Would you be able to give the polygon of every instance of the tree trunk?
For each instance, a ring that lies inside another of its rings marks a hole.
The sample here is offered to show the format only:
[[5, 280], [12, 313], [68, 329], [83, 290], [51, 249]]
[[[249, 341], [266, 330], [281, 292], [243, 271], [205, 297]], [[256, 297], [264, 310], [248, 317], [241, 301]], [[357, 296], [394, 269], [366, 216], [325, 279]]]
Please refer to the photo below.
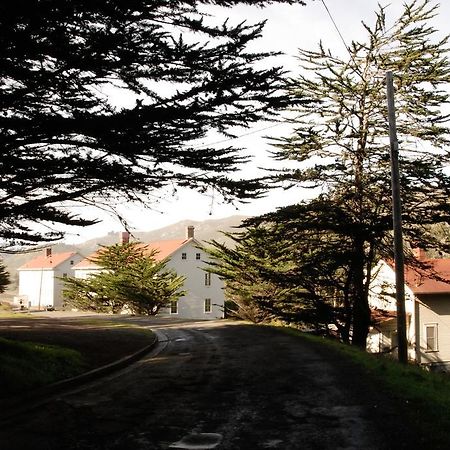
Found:
[[365, 274], [364, 270], [365, 266], [364, 239], [357, 239], [355, 243], [355, 251], [353, 263], [353, 325], [352, 344], [365, 350], [366, 348], [366, 343], [369, 330], [371, 316], [368, 302], [368, 298], [365, 287]]

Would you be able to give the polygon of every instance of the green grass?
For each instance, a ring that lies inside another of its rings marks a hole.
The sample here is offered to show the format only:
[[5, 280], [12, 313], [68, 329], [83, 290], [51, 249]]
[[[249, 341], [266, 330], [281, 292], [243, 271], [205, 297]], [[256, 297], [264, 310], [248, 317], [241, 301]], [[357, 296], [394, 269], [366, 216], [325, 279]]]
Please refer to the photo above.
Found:
[[36, 388], [69, 377], [77, 375], [83, 372], [85, 368], [85, 363], [80, 353], [74, 350], [52, 345], [47, 345], [31, 342], [21, 342], [0, 338], [0, 396], [4, 397], [34, 388]]
[[418, 431], [420, 435], [428, 437], [429, 448], [450, 448], [450, 374], [442, 374], [429, 372], [415, 365], [403, 365], [392, 359], [382, 356], [367, 353], [351, 346], [345, 345], [335, 341], [307, 334], [294, 329], [285, 327], [281, 329], [285, 332], [308, 340], [316, 344], [328, 347], [331, 351], [338, 352], [344, 357], [349, 359], [359, 367], [367, 378], [367, 382], [371, 383], [383, 390], [392, 398], [396, 399], [401, 409], [405, 425]]

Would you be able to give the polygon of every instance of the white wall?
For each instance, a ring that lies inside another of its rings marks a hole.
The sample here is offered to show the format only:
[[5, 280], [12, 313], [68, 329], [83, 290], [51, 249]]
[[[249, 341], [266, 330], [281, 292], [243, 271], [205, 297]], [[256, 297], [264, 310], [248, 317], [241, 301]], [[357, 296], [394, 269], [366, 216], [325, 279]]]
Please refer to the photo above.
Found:
[[[176, 316], [181, 318], [204, 319], [212, 319], [223, 318], [224, 314], [224, 300], [223, 283], [216, 274], [211, 274], [211, 285], [205, 285], [205, 271], [202, 269], [208, 267], [205, 262], [208, 258], [206, 254], [202, 249], [196, 248], [196, 242], [190, 242], [175, 252], [166, 266], [175, 270], [178, 275], [182, 275], [186, 277], [184, 288], [188, 293], [178, 301], [178, 313]], [[206, 298], [211, 298], [212, 309], [210, 313], [205, 313], [204, 308]], [[182, 253], [186, 253], [186, 259], [182, 259]], [[197, 253], [200, 253], [200, 259], [196, 259]], [[162, 311], [162, 313], [167, 313], [167, 311]]]
[[[395, 284], [395, 273], [391, 266], [384, 261], [382, 259], [373, 270], [374, 277], [370, 286], [369, 293], [369, 307], [387, 311], [396, 311]], [[370, 331], [368, 338], [367, 350], [371, 352], [377, 352], [384, 347], [390, 344], [396, 345], [396, 342], [392, 343], [390, 337], [394, 335], [396, 331], [396, 319], [385, 322], [379, 325], [378, 330], [374, 328]], [[407, 316], [407, 329], [408, 355], [409, 359], [416, 359], [415, 344], [415, 297], [411, 289], [405, 285], [405, 309]]]
[[75, 254], [69, 259], [60, 264], [55, 268], [54, 273], [55, 274], [54, 281], [54, 297], [53, 306], [59, 310], [63, 305], [64, 301], [62, 292], [64, 288], [64, 283], [61, 279], [65, 274], [68, 277], [75, 277], [75, 272], [73, 266], [80, 262], [83, 258], [80, 254]]
[[63, 280], [58, 279], [65, 274], [69, 277], [73, 277], [74, 273], [73, 266], [83, 259], [82, 255], [75, 254], [70, 258], [63, 262], [53, 269], [33, 269], [19, 270], [19, 296], [25, 295], [31, 303], [31, 307], [43, 309], [48, 306], [56, 308], [61, 308], [63, 303], [62, 291], [64, 286]]
[[27, 296], [28, 300], [31, 304], [32, 307], [40, 307], [42, 310], [45, 306], [52, 305], [53, 307], [54, 291], [54, 272], [50, 269], [37, 269], [33, 270], [23, 270], [19, 271], [19, 296]]
[[79, 269], [75, 269], [75, 274], [73, 275], [77, 278], [83, 279], [87, 279], [90, 276], [101, 272], [102, 269], [94, 268], [87, 268], [85, 269], [81, 268]]
[[[450, 298], [449, 294], [442, 294], [440, 295], [421, 295], [420, 299], [417, 303], [417, 314], [419, 318], [416, 328], [418, 347], [418, 362], [423, 364], [432, 363], [446, 363], [450, 362]], [[428, 351], [427, 348], [425, 329], [426, 325], [437, 325], [437, 333], [438, 347], [437, 351]]]

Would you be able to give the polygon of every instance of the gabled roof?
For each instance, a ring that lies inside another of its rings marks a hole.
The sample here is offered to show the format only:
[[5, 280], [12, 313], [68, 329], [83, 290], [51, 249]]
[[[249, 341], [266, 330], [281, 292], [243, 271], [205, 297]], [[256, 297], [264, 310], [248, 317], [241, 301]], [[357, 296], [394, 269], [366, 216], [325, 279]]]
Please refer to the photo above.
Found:
[[[145, 244], [141, 245], [147, 247], [148, 251], [155, 250], [159, 251], [155, 256], [155, 261], [160, 261], [172, 255], [178, 250], [188, 243], [192, 242], [197, 245], [199, 245], [199, 242], [193, 238], [186, 239], [166, 240], [152, 242]], [[91, 260], [95, 259], [98, 255], [99, 251], [97, 251], [74, 266], [74, 269], [95, 269], [99, 267], [96, 263]]]
[[77, 254], [76, 252], [66, 252], [64, 253], [55, 253], [48, 255], [42, 254], [35, 258], [18, 268], [18, 270], [29, 270], [50, 269], [54, 269], [62, 263], [66, 261], [71, 258]]
[[[405, 268], [405, 278], [406, 284], [410, 287], [414, 294], [427, 294], [450, 293], [450, 259], [422, 259], [423, 262], [431, 266], [433, 268], [423, 273], [418, 272], [412, 268]], [[441, 278], [448, 281], [448, 282], [437, 280], [432, 277], [433, 270]]]

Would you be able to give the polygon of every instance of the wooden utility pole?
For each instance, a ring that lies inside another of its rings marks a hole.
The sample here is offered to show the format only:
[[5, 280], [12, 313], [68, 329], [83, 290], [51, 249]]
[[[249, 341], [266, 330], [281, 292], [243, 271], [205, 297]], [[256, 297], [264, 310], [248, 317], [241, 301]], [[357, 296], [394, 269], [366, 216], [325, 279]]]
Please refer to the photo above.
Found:
[[391, 176], [393, 207], [394, 254], [395, 267], [396, 289], [397, 323], [398, 345], [398, 358], [400, 362], [406, 364], [408, 361], [408, 355], [406, 329], [405, 294], [404, 263], [401, 208], [400, 184], [399, 169], [398, 147], [394, 98], [393, 73], [389, 70], [386, 74], [387, 94], [390, 145], [391, 163]]

